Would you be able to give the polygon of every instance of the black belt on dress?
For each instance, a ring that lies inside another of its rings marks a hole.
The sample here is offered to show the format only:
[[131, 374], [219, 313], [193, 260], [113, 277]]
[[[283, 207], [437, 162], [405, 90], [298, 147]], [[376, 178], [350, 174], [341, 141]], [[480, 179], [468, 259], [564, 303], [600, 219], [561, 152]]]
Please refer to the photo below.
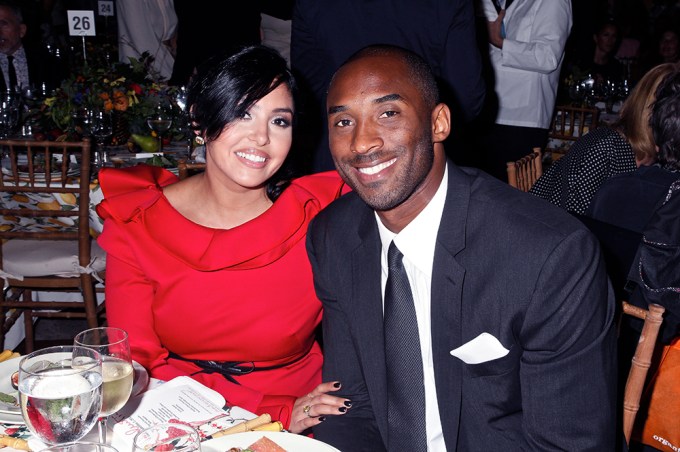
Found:
[[218, 373], [222, 375], [228, 380], [236, 384], [240, 384], [235, 377], [245, 375], [254, 372], [278, 369], [295, 363], [299, 361], [307, 355], [307, 353], [302, 354], [294, 359], [290, 361], [274, 365], [266, 366], [256, 366], [254, 361], [224, 361], [202, 360], [189, 359], [170, 351], [168, 357], [174, 359], [193, 363], [202, 369], [190, 375], [201, 373]]

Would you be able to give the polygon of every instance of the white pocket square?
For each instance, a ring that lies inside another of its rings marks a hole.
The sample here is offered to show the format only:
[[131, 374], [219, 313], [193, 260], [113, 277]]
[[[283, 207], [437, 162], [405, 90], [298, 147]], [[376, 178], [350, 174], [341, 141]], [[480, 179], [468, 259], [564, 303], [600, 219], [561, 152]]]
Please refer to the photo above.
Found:
[[505, 348], [497, 338], [485, 331], [472, 340], [455, 349], [450, 352], [451, 355], [460, 359], [467, 364], [478, 364], [504, 357], [510, 352]]

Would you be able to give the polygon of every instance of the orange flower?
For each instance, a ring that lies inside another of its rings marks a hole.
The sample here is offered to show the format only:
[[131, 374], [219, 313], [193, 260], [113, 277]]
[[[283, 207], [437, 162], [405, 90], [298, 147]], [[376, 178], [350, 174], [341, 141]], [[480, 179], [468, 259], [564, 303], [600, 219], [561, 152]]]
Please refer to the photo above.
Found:
[[123, 93], [119, 91], [115, 91], [113, 95], [113, 108], [118, 111], [126, 111], [129, 105], [128, 97]]
[[108, 99], [104, 101], [104, 108], [106, 112], [110, 112], [114, 107], [113, 102], [109, 99]]
[[109, 93], [105, 92], [104, 92], [99, 95], [99, 96], [102, 100], [106, 101], [110, 99]]

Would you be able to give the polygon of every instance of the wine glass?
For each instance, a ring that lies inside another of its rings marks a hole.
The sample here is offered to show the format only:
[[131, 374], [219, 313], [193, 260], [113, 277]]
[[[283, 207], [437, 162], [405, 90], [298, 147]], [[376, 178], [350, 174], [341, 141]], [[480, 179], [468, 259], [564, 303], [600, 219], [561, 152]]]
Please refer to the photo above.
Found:
[[154, 425], [143, 430], [135, 435], [133, 442], [133, 452], [160, 451], [168, 451], [185, 452], [200, 451], [200, 437], [197, 431], [189, 425], [169, 422]]
[[56, 346], [36, 351], [26, 356], [20, 361], [18, 382], [22, 415], [27, 426], [36, 437], [46, 444], [54, 445], [77, 441], [87, 434], [95, 424], [102, 404], [102, 357], [96, 350], [73, 346]]
[[75, 336], [74, 345], [85, 347], [95, 350], [102, 356], [103, 398], [98, 425], [99, 431], [99, 442], [106, 443], [106, 423], [107, 417], [121, 409], [130, 397], [133, 384], [134, 371], [132, 363], [130, 348], [127, 333], [122, 329], [110, 327], [100, 327], [83, 331]]
[[160, 104], [154, 112], [154, 114], [147, 118], [147, 126], [152, 130], [156, 132], [158, 138], [159, 144], [159, 152], [162, 152], [163, 145], [162, 138], [163, 134], [171, 128], [172, 124], [172, 118], [164, 108]]
[[95, 161], [95, 166], [98, 168], [105, 165], [108, 161], [108, 157], [107, 153], [106, 144], [107, 139], [110, 138], [113, 132], [112, 123], [110, 114], [103, 111], [94, 111], [90, 123], [90, 129], [91, 133], [95, 139], [96, 146]]

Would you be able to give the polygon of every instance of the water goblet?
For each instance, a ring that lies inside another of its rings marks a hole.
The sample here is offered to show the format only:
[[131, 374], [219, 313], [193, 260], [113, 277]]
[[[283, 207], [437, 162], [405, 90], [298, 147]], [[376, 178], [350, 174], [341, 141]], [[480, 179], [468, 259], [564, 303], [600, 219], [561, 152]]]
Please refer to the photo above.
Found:
[[106, 421], [109, 416], [122, 408], [130, 397], [133, 384], [134, 371], [132, 363], [130, 348], [127, 333], [122, 329], [110, 327], [100, 327], [83, 331], [76, 335], [74, 341], [75, 345], [95, 350], [102, 356], [102, 375], [103, 379], [102, 392], [103, 400], [98, 423], [99, 433], [99, 442], [106, 443]]
[[147, 126], [156, 133], [158, 138], [159, 144], [159, 152], [162, 152], [163, 144], [162, 138], [164, 133], [170, 129], [172, 125], [172, 118], [162, 106], [160, 106], [155, 110], [154, 114], [147, 118]]
[[143, 430], [135, 435], [133, 442], [133, 452], [160, 451], [168, 451], [185, 452], [200, 451], [200, 437], [197, 431], [189, 425], [169, 422], [154, 425]]
[[26, 356], [20, 361], [18, 383], [22, 415], [28, 428], [38, 439], [47, 444], [54, 445], [77, 441], [87, 434], [93, 427], [101, 410], [102, 398], [102, 357], [96, 350], [73, 346], [56, 346], [36, 351]]
[[98, 168], [106, 165], [108, 158], [106, 143], [107, 139], [110, 138], [113, 132], [112, 122], [110, 114], [103, 111], [94, 111], [90, 121], [90, 130], [95, 140], [96, 147], [95, 160], [95, 166]]

